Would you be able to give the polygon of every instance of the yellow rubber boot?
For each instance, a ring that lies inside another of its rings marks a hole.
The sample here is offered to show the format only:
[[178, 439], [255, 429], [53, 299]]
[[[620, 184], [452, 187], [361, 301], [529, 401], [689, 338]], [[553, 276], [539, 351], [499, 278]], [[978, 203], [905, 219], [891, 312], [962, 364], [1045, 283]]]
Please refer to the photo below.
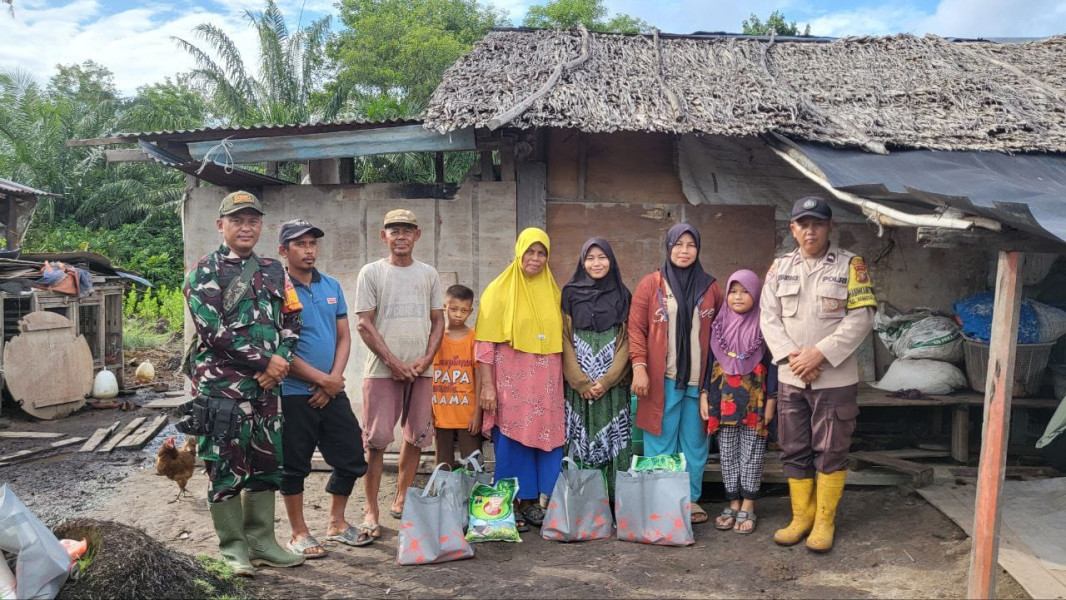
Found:
[[835, 518], [839, 502], [844, 490], [846, 475], [846, 471], [842, 470], [829, 474], [817, 473], [817, 491], [816, 495], [817, 507], [814, 526], [806, 542], [808, 549], [817, 552], [829, 552], [833, 546], [835, 526]]
[[792, 511], [792, 519], [788, 526], [777, 530], [774, 535], [774, 542], [783, 546], [791, 546], [797, 544], [810, 532], [815, 520], [815, 478], [788, 478]]

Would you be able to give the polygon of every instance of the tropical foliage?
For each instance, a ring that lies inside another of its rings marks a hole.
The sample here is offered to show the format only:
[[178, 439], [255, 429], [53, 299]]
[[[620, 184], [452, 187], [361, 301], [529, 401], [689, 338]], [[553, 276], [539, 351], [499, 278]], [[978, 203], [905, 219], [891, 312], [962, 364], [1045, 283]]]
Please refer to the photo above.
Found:
[[531, 6], [523, 22], [524, 27], [568, 29], [581, 24], [591, 31], [621, 33], [638, 33], [651, 31], [651, 27], [648, 23], [638, 18], [622, 13], [610, 15], [602, 0], [550, 0], [547, 4]]

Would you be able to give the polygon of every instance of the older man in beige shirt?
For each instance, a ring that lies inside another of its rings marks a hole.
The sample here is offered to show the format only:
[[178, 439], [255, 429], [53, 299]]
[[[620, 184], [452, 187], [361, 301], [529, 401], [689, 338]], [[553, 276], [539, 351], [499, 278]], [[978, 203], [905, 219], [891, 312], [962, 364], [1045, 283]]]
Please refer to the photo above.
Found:
[[791, 524], [775, 532], [774, 541], [781, 545], [794, 545], [807, 536], [807, 548], [821, 553], [832, 549], [835, 513], [844, 488], [848, 452], [859, 411], [857, 403], [858, 368], [855, 351], [872, 329], [876, 303], [871, 282], [862, 257], [831, 245], [828, 237], [834, 225], [831, 209], [823, 198], [804, 197], [794, 203], [790, 228], [799, 248], [776, 259], [767, 274], [760, 304], [762, 333], [775, 361], [779, 366], [778, 439], [783, 452], [783, 470], [789, 482], [793, 514]]

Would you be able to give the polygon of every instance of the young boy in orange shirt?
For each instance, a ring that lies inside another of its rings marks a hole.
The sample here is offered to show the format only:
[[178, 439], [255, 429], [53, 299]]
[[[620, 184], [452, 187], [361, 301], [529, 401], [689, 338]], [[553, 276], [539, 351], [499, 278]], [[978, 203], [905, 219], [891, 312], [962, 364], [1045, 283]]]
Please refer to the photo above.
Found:
[[458, 442], [461, 457], [466, 457], [482, 448], [481, 426], [482, 416], [477, 394], [475, 371], [474, 330], [465, 324], [473, 310], [474, 291], [464, 285], [452, 285], [446, 290], [444, 303], [446, 322], [445, 334], [433, 363], [433, 385], [432, 408], [436, 433], [436, 463], [455, 464], [455, 443]]

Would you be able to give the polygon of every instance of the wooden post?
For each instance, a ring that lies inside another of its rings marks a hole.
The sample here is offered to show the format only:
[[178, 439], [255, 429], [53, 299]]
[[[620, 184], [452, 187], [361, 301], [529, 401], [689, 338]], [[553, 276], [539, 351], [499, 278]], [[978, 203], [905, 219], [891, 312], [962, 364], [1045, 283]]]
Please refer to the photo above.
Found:
[[999, 252], [995, 297], [985, 392], [984, 420], [980, 455], [967, 597], [973, 599], [993, 598], [997, 568], [1001, 509], [1000, 497], [1003, 485], [1009, 430], [1010, 409], [1012, 399], [1014, 368], [1020, 310], [1021, 283], [1018, 275], [1024, 254], [1017, 252]]
[[12, 194], [7, 195], [8, 206], [7, 215], [5, 216], [6, 234], [6, 249], [11, 250], [19, 248], [18, 221], [18, 212], [17, 201], [18, 197]]
[[445, 171], [444, 152], [436, 152], [434, 158], [435, 182], [439, 184], [445, 183]]
[[495, 181], [494, 167], [494, 163], [491, 150], [485, 150], [480, 153], [481, 169], [481, 181], [487, 182], [488, 181]]
[[579, 203], [585, 201], [585, 197], [587, 162], [587, 144], [588, 146], [587, 134], [583, 132], [578, 132], [577, 165], [577, 182], [576, 199]]

